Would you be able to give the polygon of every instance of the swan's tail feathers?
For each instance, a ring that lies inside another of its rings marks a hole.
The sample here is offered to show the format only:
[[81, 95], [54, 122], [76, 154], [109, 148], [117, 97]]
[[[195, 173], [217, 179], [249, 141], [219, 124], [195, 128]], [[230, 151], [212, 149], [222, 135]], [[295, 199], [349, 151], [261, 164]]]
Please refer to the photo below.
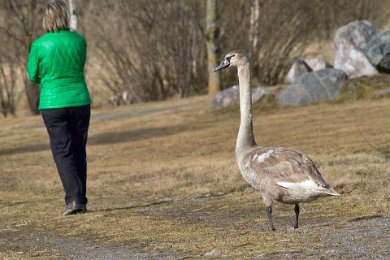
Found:
[[335, 191], [329, 184], [325, 184], [321, 187], [314, 181], [310, 179], [309, 179], [302, 182], [277, 182], [278, 185], [292, 192], [301, 191], [311, 192], [313, 193], [322, 194], [325, 196], [336, 196], [341, 195]]

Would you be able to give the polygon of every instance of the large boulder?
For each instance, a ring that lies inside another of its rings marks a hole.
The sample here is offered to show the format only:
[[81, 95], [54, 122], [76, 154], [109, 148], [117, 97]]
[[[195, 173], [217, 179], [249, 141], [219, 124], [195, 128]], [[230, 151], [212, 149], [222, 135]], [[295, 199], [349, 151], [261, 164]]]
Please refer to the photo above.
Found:
[[364, 76], [374, 75], [378, 73], [376, 69], [370, 62], [366, 56], [362, 51], [369, 40], [377, 34], [377, 30], [367, 21], [354, 21], [338, 29], [336, 32], [334, 40], [336, 51], [334, 66], [337, 69], [343, 70], [350, 78], [354, 78]]
[[363, 20], [358, 20], [350, 23], [344, 26], [339, 28], [336, 32], [335, 37], [335, 43], [337, 48], [338, 40], [343, 39], [347, 41], [353, 45], [353, 46], [359, 50], [363, 49], [368, 41], [378, 33], [376, 29], [369, 21]]
[[[236, 85], [234, 86], [226, 89], [215, 94], [213, 98], [212, 103], [213, 108], [217, 108], [216, 109], [239, 104], [240, 98], [240, 94], [239, 87], [240, 86]], [[264, 97], [267, 93], [266, 89], [261, 87], [256, 87], [258, 88], [252, 88], [252, 103], [253, 103], [259, 100]]]
[[389, 72], [390, 70], [390, 31], [386, 31], [386, 32], [379, 33], [372, 37], [366, 44], [364, 50], [368, 58], [372, 64], [376, 66], [379, 70], [381, 70]]
[[294, 106], [303, 105], [324, 100], [334, 100], [338, 95], [341, 87], [346, 79], [346, 74], [342, 70], [332, 69], [322, 69], [322, 70], [310, 72], [302, 75], [292, 83], [284, 90], [282, 92], [278, 98], [278, 104], [283, 105], [289, 105]]
[[290, 83], [294, 82], [297, 78], [305, 73], [313, 71], [315, 71], [327, 68], [331, 68], [332, 66], [322, 59], [318, 58], [312, 58], [308, 59], [297, 59], [292, 66], [287, 75], [287, 81]]

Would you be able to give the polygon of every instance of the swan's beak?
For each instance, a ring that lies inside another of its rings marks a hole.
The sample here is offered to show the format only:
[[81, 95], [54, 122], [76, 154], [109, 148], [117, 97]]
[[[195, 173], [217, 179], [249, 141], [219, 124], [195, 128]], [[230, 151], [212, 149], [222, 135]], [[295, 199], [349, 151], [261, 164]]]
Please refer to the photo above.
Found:
[[214, 70], [214, 72], [218, 72], [217, 71], [227, 67], [231, 65], [230, 64], [229, 60], [225, 58], [221, 63], [221, 64], [217, 66]]
[[322, 193], [327, 195], [328, 196], [337, 196], [342, 195], [338, 193], [331, 187], [328, 188], [324, 189], [321, 191]]
[[335, 188], [329, 188], [329, 191], [331, 191], [327, 194], [334, 196], [338, 196], [342, 194], [340, 194], [333, 189]]

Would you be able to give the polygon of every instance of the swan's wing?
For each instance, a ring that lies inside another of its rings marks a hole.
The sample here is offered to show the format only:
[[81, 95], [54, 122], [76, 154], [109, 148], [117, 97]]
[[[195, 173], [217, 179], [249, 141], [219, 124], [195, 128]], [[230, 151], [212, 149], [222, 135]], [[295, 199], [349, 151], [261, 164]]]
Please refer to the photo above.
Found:
[[260, 148], [255, 150], [248, 154], [249, 166], [253, 172], [260, 174], [264, 177], [271, 177], [278, 185], [288, 188], [295, 188], [311, 186], [321, 186], [325, 188], [329, 186], [323, 178], [312, 160], [308, 156], [301, 152], [292, 149], [282, 148], [271, 148]]

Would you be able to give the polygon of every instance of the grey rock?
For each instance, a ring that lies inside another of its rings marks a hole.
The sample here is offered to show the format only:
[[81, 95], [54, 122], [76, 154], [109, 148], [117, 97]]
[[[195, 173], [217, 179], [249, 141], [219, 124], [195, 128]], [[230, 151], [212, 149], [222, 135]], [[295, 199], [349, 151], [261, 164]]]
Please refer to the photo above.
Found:
[[337, 69], [343, 70], [350, 78], [373, 75], [377, 74], [378, 72], [365, 55], [363, 49], [369, 40], [377, 34], [377, 30], [367, 21], [357, 21], [349, 23], [349, 24], [338, 29], [336, 32], [334, 40], [336, 51], [334, 66]]
[[342, 70], [332, 69], [322, 69], [322, 70], [310, 72], [300, 76], [297, 80], [292, 83], [284, 90], [282, 92], [278, 98], [278, 105], [289, 105], [293, 106], [304, 105], [315, 102], [319, 101], [328, 100], [334, 100], [338, 95], [341, 87], [346, 79], [346, 74]]
[[266, 89], [262, 87], [259, 87], [252, 89], [252, 103], [254, 103], [260, 100], [268, 93]]
[[[212, 106], [217, 109], [219, 108], [223, 108], [228, 106], [235, 105], [239, 104], [239, 100], [240, 96], [239, 91], [239, 87], [240, 86], [236, 85], [234, 86], [226, 89], [215, 94], [212, 101]], [[264, 97], [267, 93], [266, 89], [261, 87], [257, 87], [252, 89], [252, 103], [253, 103], [259, 100]]]
[[327, 68], [333, 67], [324, 60], [320, 58], [311, 58], [309, 59], [297, 59], [292, 66], [287, 75], [287, 81], [290, 83], [294, 82], [297, 78], [305, 73], [313, 71], [316, 71]]
[[376, 29], [369, 21], [363, 20], [357, 20], [359, 21], [354, 21], [340, 28], [336, 31], [335, 36], [334, 42], [336, 46], [341, 42], [338, 40], [344, 40], [350, 43], [359, 50], [363, 49], [368, 41], [378, 33]]
[[366, 43], [364, 50], [367, 56], [371, 63], [377, 67], [380, 70], [390, 71], [390, 31], [386, 31], [386, 32], [379, 33], [372, 37], [369, 42]]

